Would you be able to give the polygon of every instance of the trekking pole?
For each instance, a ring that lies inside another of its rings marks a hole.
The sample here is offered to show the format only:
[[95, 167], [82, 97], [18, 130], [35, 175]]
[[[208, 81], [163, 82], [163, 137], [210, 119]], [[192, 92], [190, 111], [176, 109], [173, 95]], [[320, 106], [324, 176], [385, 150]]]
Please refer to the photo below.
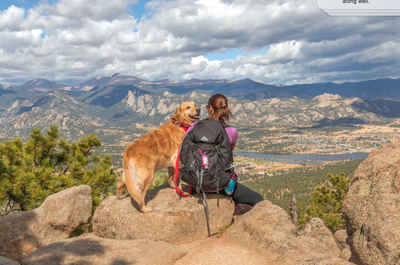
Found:
[[203, 197], [205, 209], [206, 214], [206, 218], [208, 233], [209, 238], [211, 235], [210, 231], [209, 216], [208, 206], [205, 193], [203, 189], [202, 193], [203, 191]]

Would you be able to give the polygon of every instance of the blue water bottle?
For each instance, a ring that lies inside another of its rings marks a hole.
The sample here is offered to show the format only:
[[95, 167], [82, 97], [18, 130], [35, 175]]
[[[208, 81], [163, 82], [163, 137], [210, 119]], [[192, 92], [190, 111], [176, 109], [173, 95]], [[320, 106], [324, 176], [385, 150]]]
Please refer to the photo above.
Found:
[[236, 183], [238, 179], [238, 176], [236, 174], [232, 174], [230, 180], [229, 184], [224, 188], [225, 192], [227, 195], [231, 195], [233, 193]]

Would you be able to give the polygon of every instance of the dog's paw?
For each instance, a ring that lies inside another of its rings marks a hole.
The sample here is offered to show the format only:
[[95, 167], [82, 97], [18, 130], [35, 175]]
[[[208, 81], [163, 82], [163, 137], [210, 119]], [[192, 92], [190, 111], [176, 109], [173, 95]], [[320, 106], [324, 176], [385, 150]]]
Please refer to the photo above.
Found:
[[168, 183], [170, 187], [175, 189], [175, 183], [172, 179], [172, 181], [168, 181]]
[[143, 213], [149, 213], [153, 211], [151, 208], [142, 208], [141, 211]]

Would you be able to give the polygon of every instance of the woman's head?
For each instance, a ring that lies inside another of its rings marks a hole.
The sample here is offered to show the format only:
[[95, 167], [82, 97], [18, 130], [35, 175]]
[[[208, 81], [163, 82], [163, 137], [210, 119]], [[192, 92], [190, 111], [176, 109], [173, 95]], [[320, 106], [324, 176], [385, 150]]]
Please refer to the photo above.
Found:
[[220, 120], [224, 120], [228, 122], [229, 122], [229, 119], [232, 114], [229, 109], [228, 105], [228, 101], [226, 97], [224, 95], [220, 94], [215, 94], [209, 98], [207, 107], [209, 118], [210, 119], [218, 121]]

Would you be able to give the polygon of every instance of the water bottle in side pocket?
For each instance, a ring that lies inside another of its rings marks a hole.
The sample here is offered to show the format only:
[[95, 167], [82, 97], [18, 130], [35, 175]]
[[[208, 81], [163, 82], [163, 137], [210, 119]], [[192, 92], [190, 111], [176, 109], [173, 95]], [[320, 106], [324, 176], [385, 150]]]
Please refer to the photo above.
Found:
[[224, 188], [225, 192], [227, 195], [231, 195], [233, 192], [238, 179], [238, 176], [236, 174], [232, 174], [228, 185]]

